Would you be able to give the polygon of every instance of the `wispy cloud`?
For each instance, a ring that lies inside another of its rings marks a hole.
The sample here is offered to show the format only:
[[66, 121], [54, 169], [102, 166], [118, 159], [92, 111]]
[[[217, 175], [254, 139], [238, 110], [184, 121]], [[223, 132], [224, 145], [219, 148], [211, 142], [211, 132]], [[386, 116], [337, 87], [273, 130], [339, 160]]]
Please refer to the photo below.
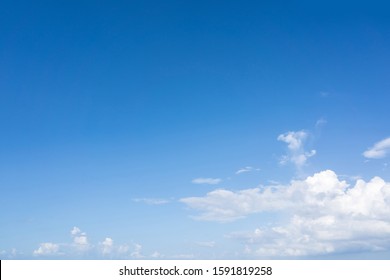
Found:
[[363, 154], [364, 157], [371, 159], [376, 159], [385, 158], [390, 152], [390, 137], [387, 138], [382, 140], [374, 144], [374, 146], [366, 150]]
[[171, 201], [166, 199], [152, 198], [136, 198], [132, 200], [135, 202], [140, 202], [145, 203], [151, 205], [159, 205], [166, 204], [170, 202]]
[[249, 233], [231, 235], [232, 238], [242, 238], [246, 245], [246, 251], [257, 257], [294, 256], [303, 256], [361, 249], [366, 250], [381, 250], [390, 249], [390, 188], [390, 184], [377, 176], [367, 182], [360, 179], [351, 187], [346, 181], [340, 180], [334, 171], [328, 170], [314, 174], [303, 180], [294, 180], [287, 186], [268, 187], [261, 190], [257, 188], [238, 191], [234, 192], [226, 190], [215, 190], [202, 197], [195, 197], [183, 198], [181, 201], [190, 207], [200, 212], [196, 219], [223, 222], [233, 221], [250, 215], [267, 211], [282, 213], [290, 217], [287, 222], [277, 221], [272, 225], [260, 227]]
[[280, 134], [277, 138], [278, 141], [286, 142], [288, 149], [288, 154], [283, 156], [280, 160], [280, 164], [285, 164], [289, 162], [293, 163], [299, 171], [303, 167], [308, 159], [316, 154], [316, 150], [312, 150], [309, 152], [305, 151], [304, 147], [304, 143], [308, 136], [308, 132], [302, 130], [300, 131], [292, 131], [282, 134]]
[[322, 117], [323, 118], [318, 119], [315, 124], [315, 127], [318, 128], [319, 128], [327, 124], [327, 120], [326, 119]]
[[215, 185], [220, 183], [221, 181], [222, 183], [222, 179], [218, 178], [196, 178], [192, 180], [192, 183], [197, 184], [206, 184]]
[[247, 166], [243, 168], [242, 168], [235, 172], [235, 174], [238, 174], [236, 175], [243, 173], [255, 171], [260, 171], [260, 169], [259, 168], [255, 168], [251, 166]]

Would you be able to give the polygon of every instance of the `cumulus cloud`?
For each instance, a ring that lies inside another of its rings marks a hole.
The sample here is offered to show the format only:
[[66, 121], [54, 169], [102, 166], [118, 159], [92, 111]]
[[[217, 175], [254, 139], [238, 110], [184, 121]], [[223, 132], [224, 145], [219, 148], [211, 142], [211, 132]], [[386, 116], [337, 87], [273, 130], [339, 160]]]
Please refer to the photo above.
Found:
[[142, 253], [142, 246], [139, 244], [134, 244], [134, 250], [131, 252], [129, 245], [125, 244], [115, 245], [114, 241], [111, 237], [107, 237], [102, 241], [96, 244], [90, 243], [85, 232], [81, 231], [81, 229], [77, 227], [73, 227], [70, 232], [73, 241], [65, 243], [53, 243], [49, 242], [41, 243], [38, 249], [33, 251], [33, 256], [37, 257], [42, 256], [60, 256], [63, 258], [72, 258], [81, 256], [91, 258], [98, 258], [102, 256], [107, 257], [114, 257], [119, 259], [140, 258], [144, 257]]
[[33, 255], [36, 256], [48, 256], [57, 254], [59, 250], [59, 245], [54, 243], [46, 242], [48, 243], [41, 243], [38, 249], [33, 251]]
[[106, 237], [102, 243], [101, 241], [102, 250], [102, 254], [105, 255], [110, 254], [112, 252], [113, 248], [113, 239], [112, 239], [108, 237], [107, 238]]
[[293, 163], [298, 169], [302, 168], [305, 164], [308, 158], [312, 157], [316, 154], [316, 150], [312, 150], [308, 152], [304, 150], [304, 142], [308, 137], [308, 133], [302, 130], [300, 131], [292, 131], [282, 134], [280, 134], [277, 138], [278, 141], [286, 142], [288, 149], [289, 153], [281, 158], [280, 161], [281, 164], [285, 164], [289, 162]]
[[260, 169], [259, 168], [255, 168], [250, 166], [245, 166], [247, 167], [242, 168], [235, 172], [237, 173], [234, 174], [238, 174], [236, 175], [243, 173], [254, 171], [260, 171]]
[[88, 250], [89, 246], [88, 238], [87, 237], [86, 233], [81, 231], [78, 227], [73, 227], [73, 228], [70, 233], [73, 239], [73, 246], [80, 250]]
[[277, 203], [276, 199], [273, 201], [269, 199], [272, 194], [271, 190], [269, 189], [263, 193], [259, 188], [255, 188], [251, 189], [247, 189], [236, 192], [223, 189], [219, 189], [208, 193], [205, 197], [190, 197], [181, 199], [180, 201], [186, 204], [190, 207], [201, 211], [201, 214], [195, 219], [227, 222], [242, 218], [252, 213], [260, 212], [268, 209], [273, 209]]
[[197, 184], [206, 184], [215, 185], [220, 183], [221, 181], [222, 183], [222, 179], [218, 178], [196, 178], [192, 180], [192, 183]]
[[371, 159], [378, 159], [386, 157], [389, 154], [390, 150], [390, 137], [387, 138], [382, 140], [374, 144], [374, 146], [366, 150], [363, 154], [364, 157]]
[[352, 250], [384, 250], [390, 248], [390, 184], [379, 177], [375, 177], [368, 182], [358, 179], [352, 187], [345, 181], [339, 179], [335, 172], [328, 170], [314, 174], [303, 180], [294, 180], [287, 186], [273, 186], [262, 189], [256, 188], [234, 192], [226, 190], [216, 190], [203, 197], [197, 197], [185, 198], [180, 201], [199, 211], [198, 219], [220, 221], [224, 222], [242, 218], [248, 215], [268, 211], [277, 212], [289, 217], [286, 222], [257, 228], [253, 232], [239, 233], [233, 233], [228, 237], [243, 239], [246, 245], [245, 252], [257, 257], [274, 257], [288, 256], [292, 257], [341, 252]]

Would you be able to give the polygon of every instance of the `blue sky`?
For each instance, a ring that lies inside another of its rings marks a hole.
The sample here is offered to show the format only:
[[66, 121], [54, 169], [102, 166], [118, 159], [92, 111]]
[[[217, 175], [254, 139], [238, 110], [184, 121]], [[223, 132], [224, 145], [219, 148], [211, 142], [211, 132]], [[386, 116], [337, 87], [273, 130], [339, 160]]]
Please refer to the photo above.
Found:
[[390, 7], [383, 1], [250, 1], [5, 1], [0, 4], [0, 169], [0, 255], [2, 259], [61, 258], [69, 259], [98, 258], [239, 258], [390, 258], [390, 124], [390, 67], [390, 20], [387, 12]]

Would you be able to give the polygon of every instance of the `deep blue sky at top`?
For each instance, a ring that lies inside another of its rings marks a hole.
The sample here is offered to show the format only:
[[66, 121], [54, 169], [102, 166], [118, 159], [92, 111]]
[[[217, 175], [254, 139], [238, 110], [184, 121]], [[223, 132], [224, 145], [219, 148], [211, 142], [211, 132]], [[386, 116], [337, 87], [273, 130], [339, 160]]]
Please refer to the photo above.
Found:
[[[107, 198], [115, 206], [115, 197], [177, 197], [205, 192], [182, 187], [196, 177], [226, 177], [242, 166], [257, 166], [266, 171], [261, 179], [291, 179], [295, 170], [284, 170], [282, 176], [276, 157], [283, 153], [283, 146], [275, 140], [278, 134], [291, 130], [313, 129], [317, 120], [324, 117], [328, 123], [316, 145], [318, 152], [315, 169], [334, 168], [351, 175], [361, 172], [364, 165], [361, 154], [367, 147], [389, 135], [390, 41], [389, 5], [383, 1], [156, 1], [14, 1], [3, 0], [0, 4], [0, 174], [0, 188], [7, 194], [1, 200], [4, 206], [15, 207], [16, 215], [21, 220], [29, 218], [26, 213], [40, 198], [56, 202], [33, 211], [45, 213], [59, 204], [64, 207], [78, 195], [83, 202], [93, 192], [100, 202]], [[3, 215], [3, 222], [18, 230], [23, 227]], [[364, 167], [368, 177], [379, 174], [374, 167]], [[67, 229], [76, 222], [64, 214]]]

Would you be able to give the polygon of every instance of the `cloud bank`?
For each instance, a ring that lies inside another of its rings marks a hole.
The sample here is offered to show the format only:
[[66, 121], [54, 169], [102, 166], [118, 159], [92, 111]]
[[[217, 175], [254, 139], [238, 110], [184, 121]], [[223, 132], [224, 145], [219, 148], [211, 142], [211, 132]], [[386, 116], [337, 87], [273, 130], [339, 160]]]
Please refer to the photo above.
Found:
[[[247, 189], [235, 192], [221, 189], [210, 192], [203, 197], [191, 197], [180, 199], [183, 203], [199, 212], [195, 219], [223, 222], [228, 222], [261, 212], [275, 212], [287, 217], [287, 221], [259, 227], [248, 233], [233, 233], [228, 237], [243, 239], [246, 245], [245, 251], [253, 256], [262, 257], [289, 256], [293, 257], [342, 252], [354, 250], [385, 250], [390, 249], [390, 183], [376, 176], [368, 182], [358, 179], [352, 187], [345, 181], [339, 179], [334, 171], [327, 170], [315, 174], [303, 180], [293, 180], [289, 185]], [[300, 143], [292, 143], [293, 147]]]

